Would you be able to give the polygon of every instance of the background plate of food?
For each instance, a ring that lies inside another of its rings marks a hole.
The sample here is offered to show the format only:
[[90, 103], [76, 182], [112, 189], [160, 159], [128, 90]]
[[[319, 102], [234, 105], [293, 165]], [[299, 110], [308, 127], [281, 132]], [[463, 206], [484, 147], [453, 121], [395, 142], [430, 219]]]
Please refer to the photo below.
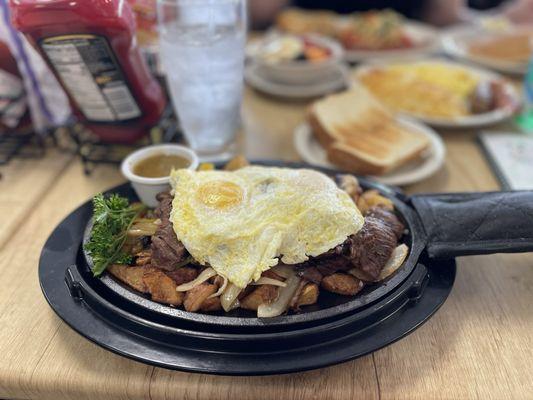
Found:
[[276, 27], [281, 31], [301, 34], [302, 33], [316, 32], [337, 39], [345, 49], [345, 59], [350, 62], [418, 57], [434, 53], [439, 49], [440, 43], [437, 31], [428, 25], [419, 22], [408, 20], [392, 10], [372, 11], [342, 16], [328, 11], [307, 11], [296, 9], [290, 9], [280, 14], [278, 18]]
[[291, 85], [315, 84], [324, 80], [325, 76], [336, 70], [342, 61], [344, 52], [341, 46], [332, 39], [314, 34], [299, 35], [283, 34], [278, 34], [274, 32], [257, 41], [253, 42], [247, 46], [247, 55], [250, 62], [256, 64], [262, 76], [269, 81]]
[[380, 182], [393, 185], [407, 185], [423, 180], [437, 172], [443, 166], [445, 155], [445, 146], [439, 135], [430, 128], [411, 118], [395, 116], [378, 102], [371, 94], [361, 87], [341, 93], [332, 95], [316, 102], [311, 106], [307, 121], [296, 128], [294, 135], [294, 144], [297, 151], [304, 161], [310, 164], [330, 168], [337, 168], [361, 175], [368, 175]]
[[280, 97], [293, 98], [304, 98], [320, 96], [340, 89], [346, 86], [348, 79], [347, 69], [342, 63], [343, 51], [340, 45], [330, 38], [314, 34], [297, 35], [272, 32], [264, 37], [249, 44], [247, 48], [248, 63], [245, 68], [245, 78], [248, 84], [265, 93]]
[[394, 111], [414, 118], [436, 127], [462, 128], [492, 125], [506, 120], [515, 113], [521, 102], [521, 97], [513, 85], [502, 76], [489, 71], [446, 61], [434, 60], [417, 61], [385, 64], [366, 65], [355, 68], [352, 76], [354, 81], [364, 86], [385, 105]]
[[444, 35], [442, 41], [445, 52], [455, 58], [475, 63], [482, 66], [507, 74], [518, 74], [522, 75], [526, 73], [529, 59], [533, 51], [533, 29], [529, 28], [509, 28], [502, 30], [493, 31], [481, 28], [466, 27], [455, 29]]

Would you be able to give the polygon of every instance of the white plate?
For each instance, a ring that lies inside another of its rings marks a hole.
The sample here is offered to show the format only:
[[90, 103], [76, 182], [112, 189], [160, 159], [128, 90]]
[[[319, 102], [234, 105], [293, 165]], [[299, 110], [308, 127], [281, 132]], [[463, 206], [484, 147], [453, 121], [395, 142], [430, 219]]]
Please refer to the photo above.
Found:
[[442, 36], [442, 46], [446, 54], [452, 57], [486, 67], [502, 73], [514, 75], [524, 75], [527, 71], [527, 63], [515, 63], [502, 61], [473, 55], [469, 53], [467, 48], [471, 41], [490, 34], [480, 28], [468, 26], [450, 30]]
[[[496, 124], [504, 121], [511, 117], [515, 111], [515, 107], [503, 107], [486, 113], [453, 118], [444, 118], [432, 117], [405, 112], [399, 112], [401, 115], [413, 118], [435, 127], [446, 128], [469, 128], [482, 127]], [[504, 82], [504, 89], [516, 105], [521, 104], [521, 96], [512, 84], [506, 81], [504, 77], [496, 73], [482, 69], [447, 61], [431, 59], [416, 61], [415, 63], [437, 62], [455, 67], [461, 68], [478, 77], [483, 80], [498, 80]], [[381, 67], [377, 65], [364, 65], [353, 69], [352, 78], [357, 80], [361, 76], [374, 68]]]
[[340, 65], [332, 71], [332, 74], [325, 75], [323, 81], [310, 85], [290, 85], [271, 81], [262, 76], [260, 66], [254, 63], [251, 63], [245, 66], [244, 75], [246, 82], [251, 86], [265, 93], [276, 96], [287, 98], [308, 98], [322, 96], [344, 88], [348, 85], [348, 72], [345, 66]]
[[422, 23], [411, 21], [405, 22], [405, 30], [409, 36], [417, 45], [413, 47], [404, 49], [378, 50], [349, 50], [345, 49], [345, 59], [349, 62], [353, 63], [360, 62], [367, 62], [391, 60], [404, 59], [411, 59], [434, 54], [440, 50], [440, 41], [439, 36], [436, 30], [430, 26]]
[[[421, 181], [429, 177], [438, 171], [442, 166], [444, 162], [446, 152], [444, 143], [438, 134], [430, 128], [409, 118], [403, 117], [398, 117], [398, 121], [408, 129], [426, 135], [430, 141], [430, 146], [425, 152], [420, 159], [411, 162], [387, 174], [379, 176], [373, 176], [372, 178], [385, 184], [394, 185], [406, 185]], [[302, 123], [294, 130], [294, 144], [297, 151], [304, 161], [312, 165], [330, 168], [338, 168], [327, 159], [327, 155], [325, 150], [315, 138], [309, 123]]]

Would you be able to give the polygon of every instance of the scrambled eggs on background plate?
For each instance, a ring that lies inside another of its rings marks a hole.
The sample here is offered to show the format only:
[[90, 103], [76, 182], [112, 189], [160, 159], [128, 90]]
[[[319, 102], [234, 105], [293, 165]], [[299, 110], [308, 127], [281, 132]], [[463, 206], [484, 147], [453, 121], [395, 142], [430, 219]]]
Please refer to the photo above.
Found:
[[436, 62], [419, 62], [417, 63], [397, 64], [381, 68], [376, 68], [362, 74], [359, 78], [363, 84], [377, 97], [393, 110], [398, 111], [404, 111], [423, 116], [438, 117], [462, 117], [470, 114], [469, 99], [481, 79], [465, 69], [448, 64]]
[[197, 262], [209, 265], [219, 274], [241, 289], [254, 280], [260, 279], [261, 273], [281, 262], [285, 264], [296, 264], [306, 261], [309, 256], [318, 256], [339, 245], [362, 228], [364, 219], [349, 195], [324, 174], [311, 170], [299, 170], [250, 166], [233, 172], [225, 171], [195, 171], [183, 170], [173, 171], [171, 178], [174, 196], [171, 218], [176, 235]]

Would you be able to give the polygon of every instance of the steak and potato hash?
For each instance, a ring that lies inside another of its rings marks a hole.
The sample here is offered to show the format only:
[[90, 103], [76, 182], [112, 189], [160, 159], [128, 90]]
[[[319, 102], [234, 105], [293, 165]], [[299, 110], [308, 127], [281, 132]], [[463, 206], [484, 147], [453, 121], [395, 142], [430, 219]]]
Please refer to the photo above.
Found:
[[[133, 289], [148, 296], [154, 301], [193, 312], [214, 312], [239, 308], [256, 311], [259, 317], [273, 317], [289, 312], [305, 311], [305, 306], [315, 304], [323, 290], [344, 296], [355, 296], [367, 284], [384, 280], [401, 266], [410, 250], [405, 244], [399, 244], [406, 229], [396, 215], [392, 202], [375, 190], [363, 190], [353, 175], [337, 175], [335, 182], [324, 176], [334, 188], [335, 197], [325, 200], [340, 199], [351, 204], [339, 202], [338, 209], [348, 208], [340, 218], [336, 209], [325, 215], [330, 221], [321, 220], [321, 215], [312, 215], [291, 230], [284, 218], [296, 219], [311, 207], [304, 197], [312, 199], [315, 208], [318, 201], [309, 187], [294, 197], [289, 185], [289, 194], [275, 191], [276, 178], [269, 175], [267, 186], [261, 188], [261, 192], [246, 200], [254, 206], [247, 205], [246, 211], [258, 226], [267, 221], [259, 236], [253, 236], [246, 228], [246, 217], [233, 212], [243, 224], [242, 228], [214, 216], [211, 222], [192, 218], [195, 206], [186, 202], [186, 190], [198, 189], [192, 200], [203, 199], [202, 207], [213, 213], [213, 202], [223, 206], [222, 211], [227, 214], [231, 208], [236, 187], [229, 185], [207, 199], [198, 196], [204, 186], [189, 181], [186, 189], [175, 184], [173, 191], [158, 194], [159, 205], [154, 211], [115, 196], [105, 199], [100, 195], [95, 198], [95, 212], [91, 238], [85, 247], [94, 262], [93, 273], [98, 276], [104, 270]], [[236, 158], [226, 165], [225, 172], [241, 170], [241, 175], [235, 174], [235, 184], [246, 188], [243, 198], [251, 191], [239, 177], [273, 172], [280, 179], [285, 169], [269, 169], [262, 167], [248, 167], [246, 159]], [[271, 232], [274, 219], [289, 233], [281, 240], [282, 227], [267, 237], [267, 248], [260, 246], [266, 231]], [[286, 196], [291, 200], [292, 205], [277, 203], [273, 196]], [[215, 171], [211, 164], [202, 164], [198, 171]], [[302, 236], [314, 227], [305, 224], [318, 224], [320, 231], [312, 231], [309, 237]], [[352, 226], [344, 221], [344, 217], [356, 219]], [[296, 173], [299, 181], [309, 176]], [[226, 223], [230, 230], [220, 233]], [[298, 207], [298, 199], [305, 201]], [[226, 184], [229, 175], [223, 175]], [[271, 250], [271, 258], [265, 256]], [[204, 178], [213, 176], [203, 173]]]

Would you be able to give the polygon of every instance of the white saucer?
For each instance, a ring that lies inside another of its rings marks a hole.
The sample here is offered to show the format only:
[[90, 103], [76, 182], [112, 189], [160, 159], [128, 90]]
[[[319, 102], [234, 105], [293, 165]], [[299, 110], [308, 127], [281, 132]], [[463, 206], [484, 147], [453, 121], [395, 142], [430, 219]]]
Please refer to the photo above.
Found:
[[[380, 176], [372, 176], [373, 179], [385, 184], [401, 186], [410, 184], [421, 181], [429, 177], [438, 171], [443, 165], [446, 151], [445, 146], [440, 136], [432, 129], [410, 118], [402, 117], [398, 117], [398, 121], [410, 130], [419, 132], [427, 136], [430, 141], [430, 146], [420, 159], [409, 163], [387, 174]], [[294, 132], [294, 144], [297, 151], [304, 161], [312, 165], [330, 168], [338, 168], [329, 161], [325, 150], [315, 138], [309, 124], [305, 122], [297, 127]]]
[[302, 85], [291, 85], [270, 81], [263, 77], [260, 72], [260, 66], [254, 63], [251, 63], [245, 66], [244, 75], [246, 82], [251, 86], [258, 90], [271, 95], [287, 98], [309, 98], [322, 96], [339, 90], [347, 86], [349, 73], [345, 66], [340, 65], [334, 70], [332, 74], [325, 76], [323, 81], [312, 84]]

